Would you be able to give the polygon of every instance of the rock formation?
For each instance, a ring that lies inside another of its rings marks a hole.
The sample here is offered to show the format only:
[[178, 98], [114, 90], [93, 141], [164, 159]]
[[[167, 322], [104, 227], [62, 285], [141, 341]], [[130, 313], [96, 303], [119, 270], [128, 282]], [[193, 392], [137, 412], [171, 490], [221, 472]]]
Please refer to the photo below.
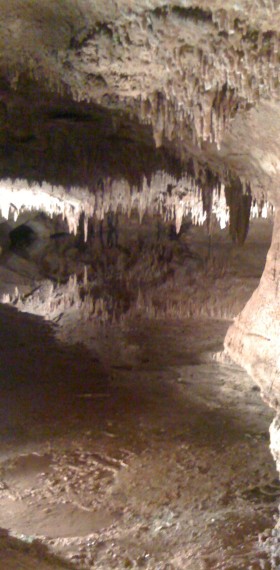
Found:
[[[140, 0], [133, 2], [126, 0], [68, 0], [64, 2], [57, 0], [0, 0], [0, 215], [14, 226], [22, 221], [26, 211], [46, 212], [51, 218], [59, 215], [67, 221], [69, 231], [76, 234], [82, 218], [86, 241], [91, 218], [102, 221], [109, 212], [128, 215], [137, 210], [140, 222], [146, 214], [174, 223], [177, 234], [187, 216], [195, 224], [205, 224], [210, 237], [213, 223], [218, 221], [222, 228], [228, 226], [233, 240], [241, 246], [246, 239], [251, 217], [274, 214], [274, 233], [263, 276], [255, 293], [229, 330], [225, 340], [225, 351], [249, 372], [260, 386], [265, 400], [279, 412], [280, 400], [280, 260], [279, 256], [280, 224], [279, 186], [280, 164], [280, 6], [278, 0], [170, 0]], [[277, 416], [272, 429], [272, 451], [279, 464], [280, 442]]]

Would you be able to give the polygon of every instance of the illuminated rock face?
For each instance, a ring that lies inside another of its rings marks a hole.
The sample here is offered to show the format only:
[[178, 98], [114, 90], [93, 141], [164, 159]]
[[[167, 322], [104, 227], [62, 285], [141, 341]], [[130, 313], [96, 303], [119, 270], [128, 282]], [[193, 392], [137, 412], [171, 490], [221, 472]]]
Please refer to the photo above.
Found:
[[[280, 343], [280, 209], [278, 208], [275, 215], [272, 243], [268, 253], [264, 271], [258, 287], [245, 307], [228, 330], [225, 340], [225, 350], [231, 358], [245, 368], [261, 388], [262, 397], [276, 412], [276, 416], [270, 427], [270, 449], [275, 460], [278, 472], [280, 473]], [[279, 546], [276, 538], [272, 539], [269, 549], [279, 557]], [[276, 528], [279, 532], [280, 525], [278, 520]]]
[[278, 409], [280, 402], [280, 287], [280, 210], [277, 210], [275, 217], [273, 238], [271, 247], [268, 253], [265, 269], [259, 285], [248, 303], [228, 331], [225, 341], [225, 348], [232, 358], [243, 366], [256, 381], [260, 385], [264, 399], [272, 406]]

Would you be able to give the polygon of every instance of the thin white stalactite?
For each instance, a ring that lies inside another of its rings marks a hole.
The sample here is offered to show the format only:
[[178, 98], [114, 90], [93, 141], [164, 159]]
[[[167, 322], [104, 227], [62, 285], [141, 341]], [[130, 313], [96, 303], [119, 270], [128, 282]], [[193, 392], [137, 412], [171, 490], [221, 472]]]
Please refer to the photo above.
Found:
[[[43, 211], [51, 217], [61, 215], [67, 222], [69, 230], [76, 236], [81, 215], [84, 214], [84, 239], [87, 240], [88, 232], [88, 220], [94, 216], [101, 221], [109, 211], [118, 212], [129, 216], [132, 210], [138, 211], [140, 223], [147, 212], [150, 216], [161, 215], [166, 221], [174, 220], [178, 234], [184, 218], [189, 216], [194, 225], [203, 225], [207, 218], [207, 213], [204, 209], [201, 189], [196, 183], [194, 179], [186, 175], [177, 180], [172, 176], [161, 171], [154, 173], [149, 184], [145, 177], [141, 188], [129, 186], [128, 182], [124, 180], [114, 181], [104, 179], [104, 188], [93, 193], [86, 188], [73, 187], [67, 191], [61, 186], [54, 187], [46, 183], [29, 185], [27, 181], [19, 180], [13, 181], [9, 179], [0, 181], [0, 211], [4, 219], [12, 218], [15, 222], [19, 215], [27, 211]], [[229, 223], [229, 209], [226, 203], [224, 184], [220, 187], [213, 190], [212, 210], [222, 230]], [[263, 202], [260, 206], [253, 201], [250, 216], [255, 217], [260, 215], [265, 218], [273, 212], [270, 204]]]

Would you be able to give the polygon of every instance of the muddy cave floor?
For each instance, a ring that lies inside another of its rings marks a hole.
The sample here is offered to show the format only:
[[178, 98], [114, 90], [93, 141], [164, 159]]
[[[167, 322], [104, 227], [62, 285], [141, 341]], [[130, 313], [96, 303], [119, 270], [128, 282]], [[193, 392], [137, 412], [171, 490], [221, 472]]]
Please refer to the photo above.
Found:
[[[274, 414], [262, 401], [258, 390], [249, 377], [238, 367], [213, 360], [211, 355], [221, 349], [228, 322], [215, 320], [175, 321], [132, 320], [120, 326], [96, 329], [95, 343], [107, 354], [106, 365], [89, 350], [80, 344], [69, 346], [56, 339], [54, 326], [37, 317], [20, 313], [10, 307], [1, 305], [1, 319], [1, 390], [0, 411], [1, 433], [0, 472], [0, 570], [45, 570], [71, 567], [91, 569], [129, 568], [209, 570], [269, 569], [270, 563], [258, 540], [260, 533], [272, 528], [278, 511], [277, 489], [270, 485], [277, 477], [269, 449], [268, 428]], [[128, 348], [118, 352], [117, 344]]]

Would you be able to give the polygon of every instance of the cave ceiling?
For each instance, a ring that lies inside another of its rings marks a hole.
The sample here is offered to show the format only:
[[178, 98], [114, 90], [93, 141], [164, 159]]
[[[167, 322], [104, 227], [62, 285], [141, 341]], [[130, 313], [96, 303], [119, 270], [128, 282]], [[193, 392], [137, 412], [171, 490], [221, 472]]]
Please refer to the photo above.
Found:
[[119, 0], [102, 2], [89, 0], [0, 0], [0, 177], [63, 185], [87, 187], [93, 193], [101, 178], [124, 179], [132, 186], [141, 185], [144, 177], [149, 180], [155, 172], [164, 171], [179, 179], [185, 172], [203, 186], [213, 186], [213, 178], [226, 183], [230, 177], [239, 177], [244, 185], [249, 183], [255, 198], [267, 198], [275, 204], [278, 200], [280, 161], [279, 46], [280, 4], [278, 0], [201, 1]]

